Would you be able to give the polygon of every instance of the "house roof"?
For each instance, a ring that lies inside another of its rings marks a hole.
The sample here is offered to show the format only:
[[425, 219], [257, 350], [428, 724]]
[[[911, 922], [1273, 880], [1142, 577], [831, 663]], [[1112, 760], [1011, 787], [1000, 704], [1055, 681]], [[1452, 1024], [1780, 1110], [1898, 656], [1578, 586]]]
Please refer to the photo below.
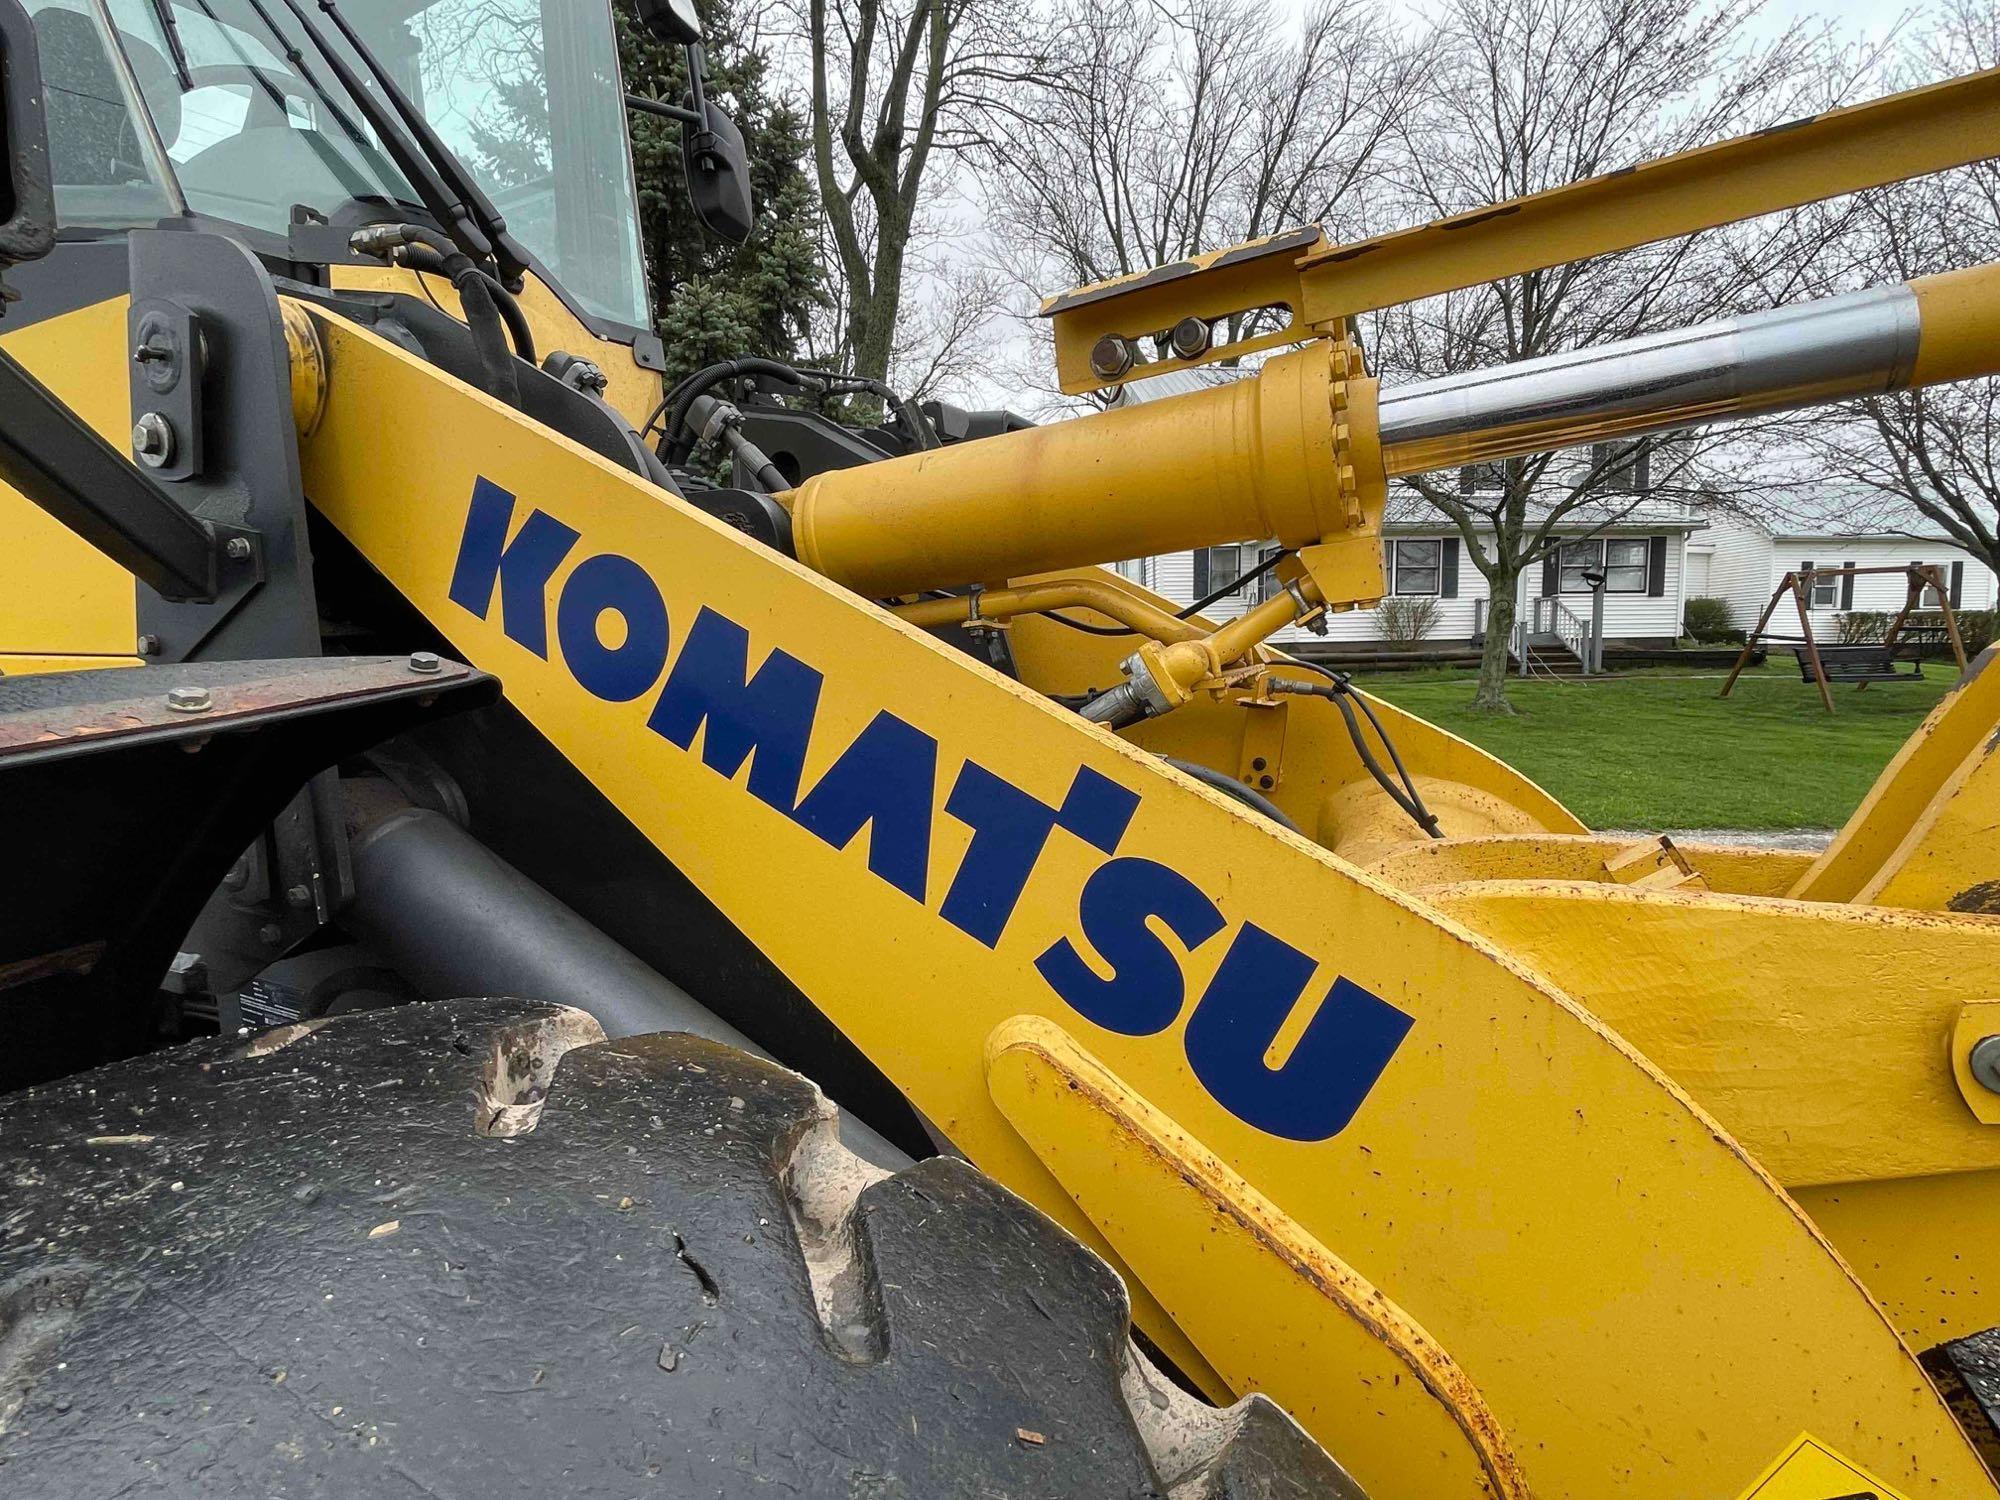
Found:
[[[1708, 527], [1708, 520], [1684, 505], [1671, 501], [1642, 499], [1635, 504], [1584, 502], [1573, 509], [1553, 527], [1555, 534], [1694, 532]], [[1384, 531], [1402, 534], [1453, 532], [1452, 523], [1407, 485], [1396, 484], [1391, 487], [1385, 510]], [[1530, 528], [1539, 526], [1549, 510], [1530, 499], [1526, 522]]]
[[1938, 541], [1952, 541], [1945, 529], [1921, 513], [1908, 498], [1887, 494], [1873, 487], [1846, 481], [1829, 481], [1817, 484], [1800, 484], [1756, 499], [1752, 521], [1776, 540], [1847, 540], [1907, 538]]

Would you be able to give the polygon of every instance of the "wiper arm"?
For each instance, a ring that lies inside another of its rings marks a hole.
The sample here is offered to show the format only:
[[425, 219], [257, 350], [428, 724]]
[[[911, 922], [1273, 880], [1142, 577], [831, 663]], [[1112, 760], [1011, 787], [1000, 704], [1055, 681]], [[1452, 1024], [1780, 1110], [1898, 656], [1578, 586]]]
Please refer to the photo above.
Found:
[[262, 0], [248, 0], [249, 7], [277, 43], [285, 59], [314, 94], [345, 135], [365, 154], [375, 149], [365, 135], [318, 80], [303, 52], [278, 26]]
[[394, 114], [383, 106], [341, 54], [327, 43], [299, 0], [283, 0], [287, 8], [327, 62], [339, 82], [360, 109], [399, 171], [416, 189], [425, 209], [436, 219], [456, 247], [476, 262], [493, 259], [493, 246], [473, 220], [462, 202], [454, 203], [447, 188], [417, 142], [411, 140]]
[[450, 193], [458, 195], [450, 207], [453, 212], [470, 214], [482, 238], [489, 242], [504, 285], [517, 292], [528, 267], [526, 253], [508, 232], [506, 222], [485, 192], [437, 134], [423, 114], [411, 102], [368, 45], [331, 0], [318, 0], [319, 7], [334, 23], [346, 41], [369, 68], [381, 90]]
[[173, 12], [172, 0], [151, 0], [153, 12], [162, 32], [181, 91], [186, 94], [195, 88], [190, 61]]

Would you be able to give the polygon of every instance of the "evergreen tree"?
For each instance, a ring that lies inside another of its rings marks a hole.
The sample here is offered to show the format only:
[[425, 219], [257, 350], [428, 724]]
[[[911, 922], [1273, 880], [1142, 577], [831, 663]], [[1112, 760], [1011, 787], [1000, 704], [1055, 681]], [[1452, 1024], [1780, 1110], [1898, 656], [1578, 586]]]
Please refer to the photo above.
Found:
[[[730, 246], [699, 226], [689, 202], [681, 156], [681, 127], [677, 122], [631, 110], [629, 120], [644, 242], [657, 325], [666, 347], [669, 377], [735, 354], [791, 358], [803, 336], [811, 310], [826, 299], [815, 239], [816, 193], [803, 168], [808, 147], [806, 121], [774, 90], [765, 53], [746, 43], [742, 0], [700, 0], [707, 90], [728, 111], [744, 135], [749, 159], [754, 228], [743, 246]], [[631, 0], [614, 0], [626, 90], [675, 104], [688, 101], [685, 62], [681, 48], [658, 41], [638, 24]]]

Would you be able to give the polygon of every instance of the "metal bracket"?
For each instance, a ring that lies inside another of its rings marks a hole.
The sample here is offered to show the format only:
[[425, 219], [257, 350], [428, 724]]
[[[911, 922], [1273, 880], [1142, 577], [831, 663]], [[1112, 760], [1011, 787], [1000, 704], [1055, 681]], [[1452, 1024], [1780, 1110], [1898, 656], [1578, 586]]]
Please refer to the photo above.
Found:
[[133, 416], [133, 458], [160, 480], [188, 480], [203, 471], [204, 446], [203, 397], [205, 350], [200, 318], [176, 301], [161, 297], [135, 298], [127, 311], [131, 359], [128, 374]]
[[1403, 1309], [1045, 1017], [1020, 1016], [1001, 1023], [987, 1040], [988, 1091], [1011, 1125], [1233, 1392], [1262, 1391], [1285, 1407], [1340, 1461], [1372, 1500], [1429, 1500], [1435, 1496], [1485, 1494], [1501, 1500], [1527, 1500], [1528, 1486], [1505, 1432], [1466, 1371]]
[[[1301, 322], [1304, 297], [1297, 268], [1300, 257], [1330, 248], [1316, 224], [1067, 292], [1045, 300], [1038, 315], [1052, 321], [1060, 386], [1068, 395], [1122, 385], [1125, 381], [1216, 362], [1309, 337]], [[1276, 308], [1286, 309], [1282, 322], [1236, 339], [1216, 341], [1213, 327], [1235, 316]], [[1140, 347], [1143, 340], [1166, 338], [1171, 356], [1148, 361]], [[1183, 337], [1182, 324], [1204, 325], [1203, 337]]]
[[174, 603], [144, 585], [138, 589], [138, 653], [164, 663], [191, 659], [318, 656], [320, 644], [291, 395], [290, 362], [278, 301], [269, 276], [244, 246], [206, 233], [133, 230], [129, 236], [131, 390], [136, 429], [150, 414], [165, 431], [168, 450], [157, 465], [135, 447], [145, 472], [170, 481], [171, 496], [221, 539], [217, 596], [212, 602]]
[[1244, 785], [1265, 793], [1272, 792], [1282, 781], [1282, 759], [1288, 720], [1288, 703], [1286, 699], [1248, 693], [1234, 700], [1246, 711], [1239, 753], [1238, 778]]
[[1612, 882], [1652, 890], [1707, 889], [1707, 882], [1668, 835], [1662, 835], [1628, 844], [1602, 861], [1602, 868]]

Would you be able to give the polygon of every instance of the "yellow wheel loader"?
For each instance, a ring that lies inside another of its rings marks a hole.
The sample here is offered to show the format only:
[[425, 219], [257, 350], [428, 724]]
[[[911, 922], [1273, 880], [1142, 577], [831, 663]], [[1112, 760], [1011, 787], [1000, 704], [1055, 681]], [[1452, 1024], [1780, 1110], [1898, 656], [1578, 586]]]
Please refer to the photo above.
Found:
[[[1491, 756], [1271, 647], [1273, 633], [1382, 596], [1381, 505], [1391, 476], [2000, 371], [2000, 268], [1986, 267], [1478, 374], [1381, 391], [1349, 329], [1357, 314], [2000, 154], [2000, 73], [1967, 77], [1354, 246], [1302, 230], [1050, 299], [1058, 376], [1071, 392], [1260, 353], [1250, 378], [1041, 427], [758, 358], [667, 372], [648, 309], [609, 4], [592, 0], [0, 0], [0, 308], [0, 1482], [4, 1495], [1365, 1496], [1377, 1500], [1969, 1500], [2000, 1495], [2000, 672], [1977, 660], [1822, 856], [1602, 836]], [[684, 0], [650, 0], [645, 23], [690, 50], [686, 99], [631, 102], [679, 120], [695, 212], [725, 238], [752, 227], [741, 136], [702, 84], [698, 29]], [[1218, 625], [1107, 570], [1117, 558], [1246, 541], [1280, 547], [1262, 603]]]

